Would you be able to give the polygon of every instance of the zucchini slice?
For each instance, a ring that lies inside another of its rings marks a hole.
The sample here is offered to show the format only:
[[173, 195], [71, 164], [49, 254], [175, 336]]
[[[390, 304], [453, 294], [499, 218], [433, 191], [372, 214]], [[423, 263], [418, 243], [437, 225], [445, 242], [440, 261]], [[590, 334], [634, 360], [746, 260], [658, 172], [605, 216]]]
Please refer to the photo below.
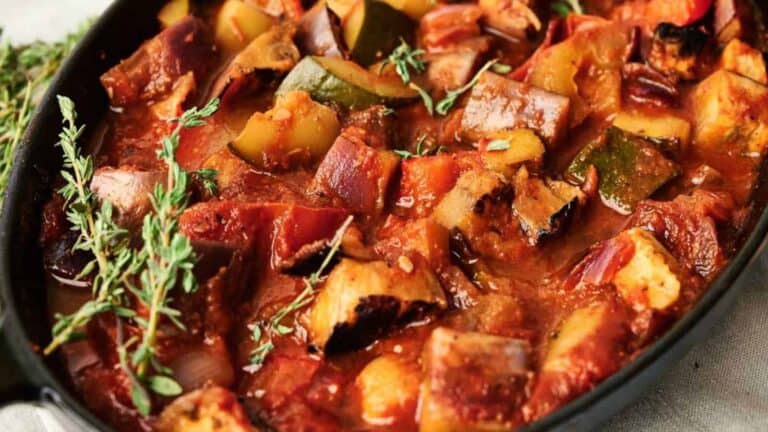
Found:
[[295, 90], [301, 90], [307, 92], [317, 101], [329, 103], [335, 103], [349, 109], [361, 109], [377, 104], [397, 105], [418, 98], [418, 93], [404, 85], [397, 77], [379, 76], [364, 69], [353, 62], [336, 58], [309, 56], [301, 60], [285, 78], [278, 89], [276, 94], [281, 94]]
[[599, 175], [599, 192], [604, 204], [622, 214], [630, 214], [638, 202], [648, 197], [659, 188], [673, 178], [679, 175], [681, 171], [678, 164], [666, 158], [655, 142], [626, 132], [614, 127], [609, 127], [603, 140], [589, 144], [579, 152], [567, 170], [569, 176], [583, 182], [591, 165], [596, 167]]
[[360, 0], [350, 11], [343, 24], [344, 39], [349, 49], [350, 58], [364, 66], [368, 66], [385, 57], [400, 44], [401, 39], [411, 41], [415, 27], [413, 22], [408, 16], [382, 1], [374, 0]]

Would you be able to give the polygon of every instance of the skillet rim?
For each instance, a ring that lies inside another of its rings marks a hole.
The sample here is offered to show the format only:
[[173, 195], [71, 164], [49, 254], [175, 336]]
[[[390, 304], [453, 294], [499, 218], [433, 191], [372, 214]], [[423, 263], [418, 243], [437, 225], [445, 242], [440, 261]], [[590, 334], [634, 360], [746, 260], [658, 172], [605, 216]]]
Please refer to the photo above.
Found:
[[[134, 0], [115, 0], [97, 20], [56, 74], [36, 109], [16, 154], [0, 219], [0, 327], [11, 347], [9, 354], [19, 365], [29, 384], [37, 390], [41, 401], [49, 401], [85, 426], [101, 430], [113, 430], [85, 407], [62, 383], [45, 363], [44, 359], [30, 348], [32, 341], [20, 317], [13, 289], [11, 262], [14, 234], [21, 215], [20, 206], [24, 201], [24, 179], [33, 173], [33, 150], [52, 144], [44, 142], [42, 130], [50, 125], [48, 118], [59, 118], [56, 96], [68, 87], [72, 87], [81, 64], [87, 62], [86, 53], [95, 49], [104, 34], [111, 32], [113, 22], [125, 23], [122, 14]], [[589, 391], [536, 422], [520, 427], [519, 431], [533, 432], [598, 426], [606, 419], [619, 413], [622, 408], [638, 399], [647, 389], [627, 395], [626, 386], [636, 379], [644, 378], [651, 383], [659, 382], [662, 374], [673, 364], [677, 363], [690, 348], [696, 331], [700, 333], [716, 319], [721, 319], [729, 310], [715, 307], [727, 302], [727, 294], [736, 295], [739, 287], [736, 281], [750, 266], [766, 247], [768, 228], [768, 205], [760, 211], [746, 239], [694, 307], [659, 338], [645, 348], [641, 354]], [[159, 7], [162, 1], [148, 0], [144, 2]], [[609, 412], [592, 413], [596, 409], [602, 409]], [[762, 187], [768, 187], [761, 175]], [[607, 402], [610, 406], [599, 406]]]

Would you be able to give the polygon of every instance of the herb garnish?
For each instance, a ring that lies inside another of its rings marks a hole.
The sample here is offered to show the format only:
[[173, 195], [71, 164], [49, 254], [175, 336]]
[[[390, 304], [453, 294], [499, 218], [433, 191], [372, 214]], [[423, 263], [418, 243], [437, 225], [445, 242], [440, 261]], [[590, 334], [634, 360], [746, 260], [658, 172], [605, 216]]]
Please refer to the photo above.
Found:
[[[316, 292], [316, 286], [320, 282], [322, 275], [338, 251], [344, 234], [353, 220], [353, 216], [349, 216], [342, 224], [336, 232], [330, 243], [329, 251], [316, 271], [312, 273], [309, 277], [304, 279], [305, 287], [300, 294], [287, 305], [280, 309], [267, 321], [254, 324], [250, 327], [252, 332], [251, 339], [260, 344], [251, 352], [251, 364], [244, 369], [248, 372], [255, 372], [259, 370], [275, 346], [273, 340], [273, 335], [285, 336], [294, 332], [295, 328], [283, 324], [284, 318], [311, 303]], [[262, 341], [263, 337], [267, 339]]]
[[208, 168], [202, 168], [204, 169], [199, 169], [191, 173], [192, 177], [197, 180], [201, 182], [206, 191], [212, 196], [216, 196], [219, 192], [217, 180], [218, 171], [214, 169]]
[[444, 148], [443, 146], [439, 146], [435, 148], [429, 148], [423, 147], [427, 137], [427, 134], [422, 134], [417, 140], [416, 146], [415, 153], [402, 149], [398, 149], [394, 150], [394, 153], [401, 157], [403, 161], [412, 158], [427, 156], [433, 154], [439, 154]]
[[487, 144], [486, 149], [488, 151], [499, 151], [506, 150], [510, 148], [510, 144], [509, 141], [502, 139], [496, 139], [491, 141]]
[[426, 71], [427, 63], [421, 56], [426, 52], [422, 49], [413, 49], [405, 40], [401, 38], [401, 44], [393, 50], [391, 54], [381, 63], [378, 73], [380, 75], [384, 68], [389, 64], [393, 65], [397, 74], [401, 77], [403, 83], [408, 84], [411, 80], [409, 68], [412, 68], [416, 73], [420, 74]]
[[480, 69], [468, 83], [457, 89], [448, 91], [445, 97], [435, 105], [435, 111], [439, 114], [444, 116], [452, 109], [460, 96], [477, 84], [482, 73], [486, 71], [499, 61], [495, 59], [489, 61], [482, 67]]
[[491, 68], [491, 70], [495, 73], [504, 75], [510, 73], [512, 70], [512, 66], [505, 64], [496, 62]]
[[553, 10], [557, 13], [563, 17], [566, 17], [572, 13], [579, 14], [584, 14], [583, 9], [578, 0], [561, 0], [563, 1], [556, 2], [551, 5], [552, 10]]

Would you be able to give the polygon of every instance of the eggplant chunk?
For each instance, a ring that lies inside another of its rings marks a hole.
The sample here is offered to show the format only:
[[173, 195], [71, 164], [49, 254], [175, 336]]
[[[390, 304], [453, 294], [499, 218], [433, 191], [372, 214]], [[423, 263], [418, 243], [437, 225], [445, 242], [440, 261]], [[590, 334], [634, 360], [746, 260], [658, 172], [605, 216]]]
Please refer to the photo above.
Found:
[[143, 217], [153, 208], [150, 199], [156, 185], [164, 183], [165, 173], [161, 171], [143, 171], [128, 167], [113, 168], [109, 167], [104, 167], [96, 170], [91, 181], [90, 187], [99, 199], [109, 201], [117, 212], [117, 223], [121, 226], [128, 228], [141, 227]]
[[667, 309], [676, 303], [680, 296], [681, 285], [679, 275], [679, 265], [675, 259], [656, 239], [650, 232], [642, 228], [633, 228], [620, 234], [627, 237], [634, 246], [634, 252], [631, 259], [614, 275], [613, 282], [623, 299], [636, 310], [652, 309], [659, 310]]
[[328, 354], [364, 347], [394, 327], [422, 317], [431, 309], [444, 309], [447, 304], [444, 293], [434, 274], [424, 265], [418, 264], [409, 268], [389, 267], [384, 261], [360, 262], [343, 258], [329, 275], [308, 314], [308, 328], [312, 342]]
[[427, 55], [426, 59], [428, 63], [426, 74], [427, 80], [433, 88], [446, 91], [458, 88], [463, 86], [471, 79], [474, 72], [474, 68], [481, 53], [470, 50], [457, 50], [446, 52], [434, 53]]
[[626, 358], [626, 345], [630, 337], [627, 315], [622, 308], [612, 302], [603, 302], [578, 309], [570, 314], [560, 325], [555, 337], [550, 343], [530, 398], [523, 408], [523, 414], [527, 423], [540, 418], [588, 390], [620, 368]]
[[590, 166], [594, 166], [597, 170], [600, 178], [599, 192], [604, 204], [622, 214], [630, 214], [640, 200], [647, 198], [662, 185], [680, 174], [680, 168], [676, 163], [667, 159], [658, 147], [658, 143], [623, 131], [615, 127], [610, 127], [603, 138], [588, 145], [579, 152], [567, 170], [568, 175], [580, 181], [584, 181]]
[[370, 424], [381, 426], [390, 424], [400, 415], [404, 412], [415, 413], [416, 404], [419, 392], [420, 376], [418, 369], [392, 354], [386, 354], [374, 359], [364, 367], [355, 380], [356, 386], [360, 393], [360, 402], [363, 420]]
[[370, 140], [369, 134], [366, 130], [356, 127], [346, 127], [335, 141], [316, 171], [314, 182], [317, 192], [340, 200], [346, 207], [355, 212], [370, 214], [377, 214], [383, 210], [390, 182], [393, 178], [400, 159], [390, 151], [371, 148], [367, 144]]
[[766, 64], [762, 53], [756, 49], [738, 39], [733, 39], [727, 44], [722, 53], [720, 62], [720, 66], [725, 69], [756, 81], [764, 85], [768, 85], [768, 77], [766, 73]]
[[211, 387], [191, 392], [176, 399], [164, 409], [154, 424], [154, 428], [159, 432], [257, 432], [256, 428], [252, 426], [242, 407], [233, 393], [221, 387]]
[[680, 27], [669, 23], [660, 23], [654, 33], [651, 49], [647, 57], [648, 63], [655, 69], [669, 76], [690, 80], [695, 78], [698, 55], [708, 40], [707, 34], [695, 26]]
[[515, 192], [515, 198], [513, 202], [513, 209], [520, 221], [522, 228], [528, 239], [529, 244], [535, 245], [545, 238], [557, 235], [565, 228], [579, 205], [583, 203], [586, 198], [585, 194], [577, 187], [561, 181], [530, 177], [526, 168], [521, 168], [517, 173], [514, 184]]
[[693, 93], [694, 117], [696, 121], [694, 129], [694, 144], [702, 148], [724, 152], [735, 151], [753, 155], [760, 155], [768, 142], [768, 112], [764, 108], [768, 102], [768, 87], [750, 79], [725, 70], [719, 70], [697, 85]]
[[326, 4], [321, 2], [312, 7], [301, 19], [296, 37], [299, 48], [304, 55], [344, 58], [344, 50], [339, 19], [329, 8]]
[[491, 171], [477, 170], [472, 170], [464, 173], [458, 178], [455, 185], [443, 198], [433, 211], [433, 216], [435, 220], [449, 230], [455, 228], [466, 229], [470, 226], [475, 213], [484, 206], [484, 201], [493, 199], [503, 193], [505, 188], [504, 180], [501, 175]]
[[424, 348], [423, 354], [424, 380], [421, 387], [419, 406], [420, 432], [505, 431], [513, 429], [517, 425], [515, 415], [525, 396], [525, 387], [529, 374], [529, 344], [522, 340], [472, 332], [461, 332], [439, 326], [432, 333]]
[[568, 125], [570, 105], [570, 99], [526, 84], [510, 80], [490, 72], [482, 73], [479, 81], [470, 94], [461, 122], [462, 131], [467, 138], [476, 140], [509, 129], [525, 128], [533, 130], [549, 145], [555, 144], [562, 136]]

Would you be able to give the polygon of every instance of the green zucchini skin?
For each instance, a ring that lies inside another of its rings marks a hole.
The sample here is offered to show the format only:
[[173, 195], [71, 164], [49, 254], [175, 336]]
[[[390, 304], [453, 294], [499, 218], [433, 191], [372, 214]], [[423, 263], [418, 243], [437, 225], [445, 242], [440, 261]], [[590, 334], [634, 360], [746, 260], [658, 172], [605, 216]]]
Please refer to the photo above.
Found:
[[[309, 56], [300, 61], [285, 78], [277, 90], [277, 95], [294, 90], [302, 90], [310, 94], [315, 101], [337, 104], [348, 109], [363, 109], [378, 104], [396, 105], [413, 100], [418, 97], [417, 93], [398, 82], [390, 81], [386, 87], [382, 85], [376, 86], [377, 82], [384, 83], [387, 79], [379, 77], [351, 62], [342, 60]], [[354, 75], [357, 83], [338, 72], [343, 68], [348, 75]]]
[[566, 175], [583, 183], [590, 165], [596, 166], [599, 177], [599, 193], [604, 203], [621, 214], [628, 214], [632, 212], [639, 201], [647, 198], [663, 185], [680, 174], [681, 170], [678, 164], [666, 158], [662, 152], [668, 149], [659, 149], [656, 142], [631, 134], [615, 127], [610, 127], [602, 140], [589, 144], [578, 153], [566, 171]]
[[351, 59], [364, 66], [368, 66], [386, 57], [400, 44], [401, 40], [412, 41], [415, 28], [415, 24], [407, 15], [399, 11], [388, 4], [377, 0], [363, 0], [364, 15], [358, 36], [353, 46], [349, 46], [349, 55]]

